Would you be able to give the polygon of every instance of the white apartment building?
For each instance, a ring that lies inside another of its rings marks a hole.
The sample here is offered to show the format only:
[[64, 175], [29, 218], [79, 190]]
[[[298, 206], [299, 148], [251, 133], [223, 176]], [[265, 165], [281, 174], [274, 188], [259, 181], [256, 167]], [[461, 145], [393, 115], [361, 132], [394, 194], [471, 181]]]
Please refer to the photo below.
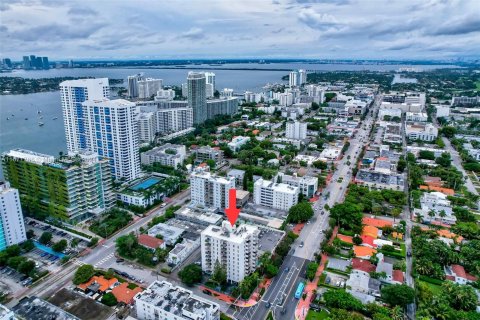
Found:
[[99, 156], [108, 158], [110, 162], [112, 173], [116, 179], [124, 178], [128, 180], [132, 180], [140, 176], [140, 172], [139, 141], [137, 116], [136, 107], [134, 103], [121, 99], [114, 100], [105, 99], [101, 100], [88, 100], [83, 103], [83, 113], [85, 117], [85, 130], [87, 149], [98, 154]]
[[146, 78], [146, 79], [139, 80], [137, 83], [138, 87], [138, 97], [141, 99], [148, 99], [157, 94], [157, 92], [161, 89], [162, 89], [163, 84], [163, 80], [161, 79]]
[[232, 141], [227, 144], [230, 149], [235, 152], [239, 151], [241, 147], [250, 141], [250, 137], [242, 136], [237, 136], [232, 139]]
[[229, 189], [235, 189], [235, 178], [231, 177], [222, 177], [214, 175], [207, 171], [196, 170], [190, 175], [191, 197], [191, 204], [215, 208], [223, 210], [229, 206]]
[[233, 91], [235, 90], [228, 88], [224, 88], [220, 93], [221, 97], [224, 98], [232, 98], [233, 96]]
[[24, 221], [22, 211], [18, 190], [10, 187], [9, 182], [0, 182], [0, 252], [12, 245], [20, 243], [27, 240]]
[[428, 115], [426, 113], [418, 112], [406, 112], [406, 121], [419, 122], [427, 122], [428, 119]]
[[298, 203], [298, 199], [299, 189], [298, 187], [291, 186], [285, 183], [275, 183], [268, 180], [258, 179], [254, 184], [254, 203], [263, 206], [287, 211], [294, 205]]
[[379, 109], [378, 116], [378, 117], [380, 120], [384, 120], [386, 115], [387, 116], [391, 118], [397, 117], [401, 119], [402, 114], [402, 110], [400, 109]]
[[302, 85], [306, 83], [307, 81], [307, 74], [306, 70], [302, 69], [300, 69], [299, 71], [298, 69], [299, 81], [299, 85]]
[[[215, 91], [216, 87], [216, 77], [215, 73], [211, 72], [205, 72], [206, 84], [208, 84], [212, 85], [212, 90]], [[213, 94], [212, 95], [213, 97]]]
[[192, 291], [174, 285], [166, 281], [160, 281], [156, 280], [145, 290], [136, 294], [134, 298], [136, 313], [136, 318], [140, 320], [157, 320], [161, 319], [170, 320], [220, 320], [220, 308], [218, 304], [209, 301], [193, 294]]
[[212, 273], [215, 269], [217, 263], [226, 269], [227, 276], [227, 280], [233, 282], [238, 283], [242, 281], [245, 277], [254, 272], [257, 266], [258, 254], [258, 241], [260, 232], [258, 227], [244, 224], [237, 227], [231, 225], [229, 221], [224, 221], [221, 227], [212, 225], [206, 228], [201, 234], [201, 244], [202, 270], [207, 273]]
[[307, 123], [298, 121], [287, 121], [286, 126], [286, 135], [285, 133], [286, 138], [300, 140], [306, 139], [307, 135]]
[[425, 93], [415, 92], [407, 92], [405, 98], [404, 102], [407, 104], [419, 104], [423, 107], [422, 108], [425, 106], [426, 100], [426, 95]]
[[291, 186], [299, 188], [299, 192], [303, 194], [307, 198], [312, 198], [315, 194], [318, 189], [318, 177], [307, 176], [299, 177], [296, 174], [292, 175], [287, 175], [279, 172], [278, 177], [280, 177], [282, 183], [287, 184]]
[[82, 103], [87, 100], [97, 100], [109, 97], [109, 83], [108, 78], [98, 78], [96, 79], [88, 79], [70, 80], [60, 83], [60, 88], [62, 109], [67, 148], [68, 152], [74, 152], [83, 149], [87, 149], [86, 135], [85, 130], [85, 117], [82, 106]]
[[278, 96], [279, 104], [282, 106], [287, 107], [292, 105], [294, 101], [294, 98], [292, 93], [280, 93]]
[[187, 129], [193, 127], [193, 109], [188, 107], [180, 107], [182, 108], [177, 108], [161, 109], [156, 112], [156, 132], [162, 134], [166, 134], [176, 132]]
[[408, 138], [408, 139], [412, 140], [433, 141], [437, 138], [438, 134], [438, 129], [433, 125], [429, 123], [423, 124], [416, 123], [414, 124], [407, 124], [405, 128], [406, 134]]
[[298, 84], [298, 77], [299, 75], [297, 71], [291, 71], [289, 74], [289, 86], [292, 87], [297, 86]]
[[140, 73], [135, 75], [129, 76], [127, 78], [127, 94], [129, 98], [135, 98], [139, 96], [138, 87], [138, 82], [144, 80], [144, 73]]
[[183, 145], [179, 145], [167, 143], [163, 145], [141, 153], [140, 157], [141, 159], [141, 164], [145, 165], [149, 165], [156, 162], [160, 164], [177, 168], [182, 165], [184, 160], [186, 156], [186, 147]]
[[138, 118], [138, 125], [139, 139], [141, 143], [149, 143], [153, 142], [155, 138], [156, 128], [156, 120], [155, 113], [151, 112], [145, 112], [140, 114]]
[[167, 100], [165, 101], [170, 101], [174, 99], [176, 95], [174, 90], [172, 89], [161, 89], [159, 90], [158, 90], [156, 95], [154, 99], [156, 101], [162, 101]]
[[436, 116], [437, 118], [444, 117], [448, 117], [450, 114], [450, 106], [448, 105], [434, 105], [434, 106], [436, 109]]

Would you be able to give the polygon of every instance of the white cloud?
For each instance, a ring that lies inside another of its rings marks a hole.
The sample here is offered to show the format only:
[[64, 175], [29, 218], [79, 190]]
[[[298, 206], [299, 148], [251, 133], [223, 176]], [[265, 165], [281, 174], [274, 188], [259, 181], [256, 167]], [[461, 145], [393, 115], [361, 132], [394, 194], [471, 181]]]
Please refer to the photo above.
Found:
[[252, 0], [236, 1], [210, 0], [185, 2], [181, 0], [160, 1], [138, 0], [134, 2], [119, 0], [105, 1], [83, 0], [60, 1], [52, 0], [3, 0], [0, 6], [2, 12], [0, 39], [3, 55], [17, 60], [26, 54], [48, 55], [52, 58], [127, 57], [160, 56], [166, 58], [177, 56], [186, 57], [262, 57], [371, 58], [381, 57], [404, 58], [431, 57], [434, 50], [434, 57], [450, 57], [480, 52], [480, 26], [479, 9], [479, 0], [389, 0], [388, 6], [380, 6], [377, 1], [349, 0], [282, 0], [262, 1]]

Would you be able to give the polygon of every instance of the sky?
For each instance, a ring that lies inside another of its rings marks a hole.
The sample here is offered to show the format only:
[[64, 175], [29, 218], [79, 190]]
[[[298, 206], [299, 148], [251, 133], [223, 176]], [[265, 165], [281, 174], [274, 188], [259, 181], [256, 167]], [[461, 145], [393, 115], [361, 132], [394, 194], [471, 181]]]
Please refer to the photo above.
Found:
[[44, 56], [49, 56], [50, 60], [75, 59], [117, 59], [274, 58], [348, 59], [425, 59], [430, 60], [466, 57], [478, 57], [480, 53], [480, 0], [223, 0], [216, 1], [208, 0], [0, 0], [0, 55], [19, 61], [23, 55], [34, 54]]

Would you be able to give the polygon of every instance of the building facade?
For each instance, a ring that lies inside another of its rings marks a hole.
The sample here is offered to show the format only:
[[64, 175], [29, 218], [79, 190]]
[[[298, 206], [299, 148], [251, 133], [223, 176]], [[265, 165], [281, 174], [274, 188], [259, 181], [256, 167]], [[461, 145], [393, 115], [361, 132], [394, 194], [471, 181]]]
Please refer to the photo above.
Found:
[[294, 205], [298, 203], [299, 188], [283, 183], [275, 183], [267, 180], [259, 179], [254, 183], [254, 203], [263, 206], [287, 211]]
[[138, 97], [141, 99], [148, 99], [156, 95], [159, 90], [162, 89], [163, 85], [163, 80], [161, 79], [146, 78], [141, 80], [140, 79], [137, 83], [138, 91]]
[[229, 189], [235, 189], [235, 178], [229, 177], [221, 177], [214, 175], [207, 171], [197, 170], [190, 175], [191, 195], [191, 203], [194, 205], [200, 205], [206, 207], [216, 208], [220, 210], [223, 210], [229, 206]]
[[85, 128], [85, 116], [82, 103], [87, 100], [109, 98], [109, 83], [108, 78], [99, 78], [97, 79], [87, 79], [71, 80], [60, 83], [60, 87], [62, 110], [64, 122], [64, 126], [68, 152], [74, 152], [87, 149], [87, 138]]
[[23, 215], [20, 200], [18, 189], [11, 188], [9, 183], [0, 181], [0, 252], [7, 248], [6, 247], [20, 243], [27, 240]]
[[3, 171], [7, 180], [14, 188], [18, 189], [23, 205], [26, 210], [66, 221], [73, 224], [99, 214], [109, 209], [114, 205], [115, 197], [112, 190], [112, 178], [108, 159], [99, 159], [97, 154], [88, 152], [74, 154], [55, 160], [53, 156], [46, 155], [22, 149], [15, 149], [3, 154], [2, 159]]
[[298, 121], [287, 121], [286, 126], [286, 135], [285, 133], [286, 138], [300, 140], [306, 139], [307, 135], [307, 123], [302, 122]]
[[136, 318], [140, 320], [156, 320], [160, 319], [177, 320], [220, 320], [220, 308], [218, 304], [209, 301], [195, 295], [190, 291], [181, 287], [175, 286], [169, 282], [157, 280], [150, 284], [147, 289], [136, 294], [134, 298], [136, 313]]
[[202, 267], [203, 271], [210, 274], [214, 272], [217, 265], [225, 268], [227, 275], [227, 280], [236, 283], [241, 282], [245, 277], [254, 272], [257, 266], [258, 254], [258, 241], [260, 232], [258, 227], [244, 224], [237, 227], [230, 225], [230, 222], [224, 221], [221, 227], [212, 225], [206, 228], [201, 234], [201, 245]]
[[193, 110], [193, 124], [197, 125], [202, 123], [207, 120], [207, 104], [206, 95], [206, 78], [204, 73], [193, 72], [189, 72], [187, 79], [187, 87], [188, 92], [187, 94], [188, 104]]
[[154, 148], [145, 152], [141, 153], [141, 163], [144, 165], [150, 165], [156, 162], [160, 164], [177, 168], [182, 165], [184, 160], [186, 156], [186, 147], [183, 145], [178, 145], [167, 143], [167, 144]]
[[139, 141], [137, 115], [136, 107], [134, 103], [121, 99], [113, 100], [103, 99], [101, 100], [88, 100], [83, 103], [83, 112], [85, 116], [85, 130], [87, 149], [98, 154], [98, 155], [109, 159], [110, 164], [113, 176], [117, 179], [122, 179], [132, 180], [140, 176], [140, 172]]

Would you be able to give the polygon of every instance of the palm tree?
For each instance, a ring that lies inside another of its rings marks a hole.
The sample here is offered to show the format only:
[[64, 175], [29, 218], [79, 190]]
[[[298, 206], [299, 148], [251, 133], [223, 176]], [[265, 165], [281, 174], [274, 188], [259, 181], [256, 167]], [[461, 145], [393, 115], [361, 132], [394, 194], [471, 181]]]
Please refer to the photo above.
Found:
[[404, 313], [400, 306], [395, 306], [391, 311], [390, 315], [392, 320], [403, 320], [404, 318]]
[[442, 223], [443, 221], [443, 220], [446, 216], [447, 215], [445, 211], [446, 210], [441, 210], [439, 213], [439, 215], [442, 219]]
[[434, 210], [430, 210], [429, 209], [428, 214], [433, 220], [433, 217], [435, 217], [436, 213]]

